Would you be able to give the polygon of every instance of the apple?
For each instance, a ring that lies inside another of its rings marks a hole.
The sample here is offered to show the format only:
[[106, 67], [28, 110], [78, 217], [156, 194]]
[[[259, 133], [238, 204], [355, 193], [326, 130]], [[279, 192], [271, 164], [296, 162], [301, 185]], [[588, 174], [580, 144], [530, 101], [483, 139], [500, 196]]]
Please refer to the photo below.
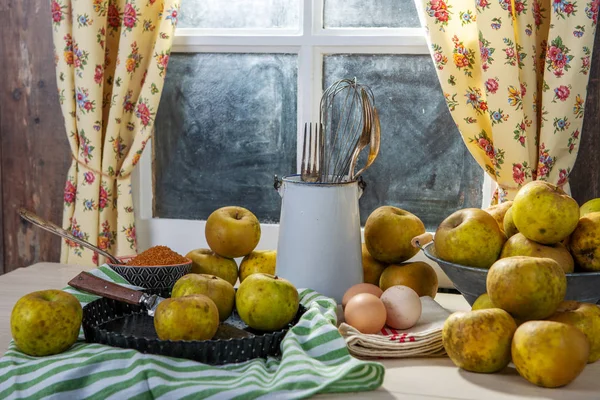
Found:
[[365, 224], [364, 231], [364, 237], [366, 246], [371, 256], [382, 263], [399, 263], [407, 260], [413, 257], [419, 250], [411, 245], [411, 241], [414, 237], [425, 233], [425, 227], [421, 220], [415, 215], [409, 212], [393, 206], [382, 206], [373, 211], [369, 216]]
[[487, 292], [492, 303], [496, 306], [508, 312], [514, 317], [523, 320], [544, 319], [553, 314], [565, 297], [567, 284], [565, 273], [555, 260], [548, 258], [541, 258], [522, 256], [515, 256], [500, 259], [493, 264], [488, 273], [486, 282]]
[[505, 235], [500, 229], [495, 219], [489, 214], [483, 210], [474, 208], [468, 208], [454, 212], [441, 223], [436, 231], [434, 244], [437, 255], [443, 260], [463, 265], [480, 268], [488, 268], [497, 260], [506, 239]]
[[514, 223], [512, 215], [512, 207], [510, 207], [504, 216], [503, 223], [503, 229], [505, 234], [508, 239], [519, 232]]
[[483, 309], [498, 308], [493, 305], [493, 304], [490, 299], [488, 294], [487, 293], [483, 293], [483, 294], [479, 296], [473, 304], [471, 310], [473, 311]]
[[233, 309], [235, 298], [235, 291], [233, 287], [230, 283], [223, 279], [213, 275], [190, 273], [185, 275], [178, 280], [173, 287], [171, 297], [176, 298], [196, 294], [201, 294], [210, 298], [218, 308], [220, 321], [225, 321], [231, 314]]
[[154, 318], [154, 326], [159, 339], [164, 340], [210, 340], [215, 334], [219, 325], [219, 312], [217, 307], [213, 301], [207, 296], [198, 294], [181, 297], [164, 299], [157, 307]]
[[70, 348], [76, 341], [79, 335], [82, 318], [82, 307], [76, 297], [60, 290], [43, 290], [30, 293], [20, 298], [12, 310], [10, 322], [12, 336], [19, 350], [31, 356], [44, 356], [61, 353]]
[[367, 248], [365, 243], [362, 243], [362, 256], [363, 278], [363, 282], [366, 283], [377, 285], [379, 284], [379, 280], [382, 273], [388, 265], [377, 260], [371, 256]]
[[442, 333], [442, 340], [444, 348], [454, 364], [461, 368], [471, 372], [490, 373], [498, 371], [507, 366], [511, 360], [511, 342], [517, 326], [512, 317], [504, 310], [496, 308], [464, 312], [455, 312], [448, 317], [443, 326]]
[[239, 277], [241, 282], [250, 275], [256, 273], [264, 273], [272, 275], [275, 275], [276, 269], [276, 260], [277, 250], [255, 250], [244, 257], [240, 264]]
[[241, 283], [236, 293], [236, 309], [241, 319], [250, 327], [262, 331], [273, 331], [281, 329], [293, 320], [299, 308], [299, 296], [296, 288], [286, 279], [271, 275], [262, 273], [257, 273], [249, 276]]
[[576, 227], [570, 237], [569, 247], [578, 267], [585, 271], [600, 271], [600, 212], [591, 212], [580, 218]]
[[514, 335], [511, 350], [512, 360], [519, 374], [528, 381], [539, 386], [550, 388], [563, 386], [574, 380], [582, 371], [586, 365], [589, 355], [589, 343], [585, 335], [578, 329], [570, 325], [553, 321], [528, 321], [518, 327]]
[[506, 214], [511, 207], [513, 202], [511, 201], [505, 201], [505, 202], [495, 205], [489, 207], [484, 210], [494, 217], [498, 224], [501, 230], [504, 231], [504, 219]]
[[252, 212], [242, 207], [230, 206], [215, 210], [207, 219], [205, 229], [205, 234], [208, 245], [214, 252], [224, 257], [231, 258], [242, 257], [252, 252], [256, 247], [260, 239], [261, 233], [261, 229], [260, 224], [256, 216]]
[[564, 301], [559, 306], [556, 312], [548, 320], [565, 323], [572, 325], [581, 330], [589, 340], [590, 346], [590, 351], [588, 363], [592, 363], [600, 359], [600, 307], [594, 304], [586, 303], [580, 303], [576, 301]]
[[553, 245], [544, 245], [526, 238], [521, 232], [508, 239], [503, 248], [501, 253], [500, 258], [504, 258], [514, 256], [528, 256], [554, 259], [563, 269], [565, 273], [572, 273], [574, 270], [574, 261], [568, 249], [561, 243], [557, 243]]
[[558, 187], [545, 181], [532, 181], [522, 187], [514, 198], [512, 215], [514, 223], [518, 230], [529, 239], [544, 244], [554, 244], [560, 242], [569, 236], [574, 230], [579, 219], [579, 207], [576, 201]]
[[600, 198], [595, 198], [590, 200], [583, 204], [580, 208], [580, 217], [582, 217], [590, 213], [600, 211]]
[[218, 276], [233, 285], [237, 282], [238, 276], [238, 267], [235, 260], [221, 256], [209, 249], [200, 248], [191, 251], [185, 256], [192, 261], [192, 268], [191, 272], [197, 274], [205, 274]]
[[399, 285], [410, 287], [420, 296], [428, 296], [432, 298], [436, 297], [438, 286], [438, 279], [435, 270], [426, 262], [419, 261], [405, 263], [398, 265], [391, 265], [385, 269], [381, 275], [379, 283], [381, 290], [385, 291], [391, 287]]

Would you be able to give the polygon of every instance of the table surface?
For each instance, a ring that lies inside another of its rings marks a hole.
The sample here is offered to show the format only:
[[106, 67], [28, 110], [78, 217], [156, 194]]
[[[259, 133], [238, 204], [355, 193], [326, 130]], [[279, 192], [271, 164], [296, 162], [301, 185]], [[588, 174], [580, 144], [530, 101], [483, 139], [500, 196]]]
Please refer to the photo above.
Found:
[[[335, 395], [319, 395], [318, 398], [386, 399], [414, 399], [419, 400], [448, 399], [497, 400], [512, 399], [600, 399], [600, 361], [587, 366], [580, 376], [567, 387], [556, 389], [546, 389], [537, 387], [529, 383], [519, 376], [514, 368], [510, 366], [497, 374], [479, 374], [467, 372], [456, 368], [448, 358], [422, 359], [395, 359], [381, 361], [386, 369], [384, 383], [378, 390], [370, 392]], [[32, 291], [55, 288], [60, 290], [72, 278], [83, 269], [81, 266], [46, 263], [40, 263], [29, 267], [18, 269], [0, 277], [0, 349], [6, 349], [11, 338], [9, 321], [12, 308], [20, 297]], [[435, 300], [451, 311], [470, 309], [467, 303], [460, 295], [438, 294]]]

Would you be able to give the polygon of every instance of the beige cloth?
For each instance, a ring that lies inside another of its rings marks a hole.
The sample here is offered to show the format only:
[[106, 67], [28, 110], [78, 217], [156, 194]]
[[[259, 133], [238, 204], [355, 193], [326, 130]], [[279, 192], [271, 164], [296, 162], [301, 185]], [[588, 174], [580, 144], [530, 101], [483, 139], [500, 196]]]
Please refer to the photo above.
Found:
[[340, 324], [339, 331], [346, 341], [348, 348], [352, 355], [363, 358], [398, 358], [421, 357], [431, 357], [442, 356], [446, 354], [442, 342], [442, 329], [445, 321], [451, 313], [429, 297], [424, 295], [421, 299], [422, 307], [422, 314], [416, 325], [406, 330], [397, 330], [385, 326], [379, 334], [363, 334], [351, 326], [345, 323]]

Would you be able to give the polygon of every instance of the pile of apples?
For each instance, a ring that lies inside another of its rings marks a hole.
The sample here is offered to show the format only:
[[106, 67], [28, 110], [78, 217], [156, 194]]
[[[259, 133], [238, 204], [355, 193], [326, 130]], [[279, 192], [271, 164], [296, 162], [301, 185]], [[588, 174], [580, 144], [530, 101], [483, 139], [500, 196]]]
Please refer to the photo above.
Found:
[[446, 321], [443, 330], [443, 342], [448, 355], [457, 366], [469, 371], [489, 373], [501, 370], [512, 361], [520, 375], [530, 382], [543, 387], [559, 387], [570, 383], [581, 373], [586, 364], [600, 360], [600, 309], [597, 305], [565, 300], [567, 286], [566, 273], [600, 271], [600, 199], [595, 199], [579, 207], [576, 201], [555, 185], [540, 180], [523, 185], [513, 200], [485, 210], [467, 209], [457, 211], [442, 222], [435, 233], [435, 249], [438, 256], [444, 260], [473, 267], [488, 269], [486, 282], [487, 292], [476, 300], [470, 312], [453, 313]]

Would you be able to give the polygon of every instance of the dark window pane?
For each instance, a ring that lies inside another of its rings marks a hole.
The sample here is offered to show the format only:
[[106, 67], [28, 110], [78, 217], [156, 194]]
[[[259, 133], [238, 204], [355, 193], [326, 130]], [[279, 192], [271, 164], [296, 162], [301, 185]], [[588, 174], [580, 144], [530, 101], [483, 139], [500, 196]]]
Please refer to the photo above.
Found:
[[288, 174], [296, 170], [297, 68], [297, 56], [290, 54], [200, 54], [173, 54], [169, 64], [169, 70], [156, 121], [154, 175], [154, 216], [163, 218], [206, 219], [212, 211], [222, 206], [237, 205], [251, 209], [263, 223], [279, 221], [280, 199], [273, 187], [273, 174]]
[[[394, 205], [414, 213], [422, 219], [428, 230], [435, 230], [440, 222], [453, 211], [467, 207], [481, 207], [482, 196], [483, 171], [472, 158], [462, 140], [447, 108], [430, 56], [426, 55], [329, 55], [324, 58], [324, 74], [326, 86], [338, 79], [357, 77], [360, 83], [370, 86], [373, 91], [381, 123], [381, 148], [379, 156], [364, 176], [368, 186], [360, 201], [361, 219], [363, 223], [373, 210], [382, 205]], [[364, 165], [364, 159], [357, 164]]]
[[184, 0], [181, 5], [180, 16], [178, 27], [183, 28], [235, 29], [295, 29], [299, 28], [299, 7], [298, 0], [274, 0], [266, 1], [244, 0]]
[[324, 28], [367, 28], [382, 27], [387, 28], [410, 27], [419, 27], [420, 25], [416, 8], [413, 0], [324, 0]]

